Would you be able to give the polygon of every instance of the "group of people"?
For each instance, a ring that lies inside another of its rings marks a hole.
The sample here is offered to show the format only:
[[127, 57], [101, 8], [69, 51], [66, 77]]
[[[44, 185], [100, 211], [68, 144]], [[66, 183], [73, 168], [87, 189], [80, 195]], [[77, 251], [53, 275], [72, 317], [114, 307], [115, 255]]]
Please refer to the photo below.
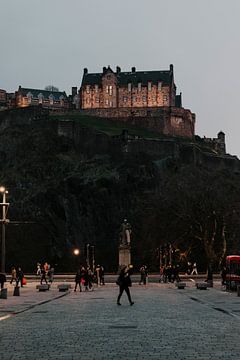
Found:
[[22, 288], [25, 284], [24, 278], [24, 274], [21, 268], [22, 267], [17, 267], [17, 268], [13, 266], [11, 269], [11, 275], [10, 284], [16, 283], [14, 284], [17, 286], [19, 286], [19, 283]]
[[81, 293], [82, 292], [84, 287], [85, 291], [92, 291], [93, 289], [93, 282], [97, 283], [98, 286], [103, 285], [105, 285], [104, 278], [104, 267], [98, 264], [94, 272], [91, 269], [89, 265], [85, 267], [82, 265], [75, 275], [75, 286], [74, 291], [77, 291], [78, 286]]
[[41, 265], [41, 263], [37, 263], [37, 268], [36, 275], [39, 276], [40, 276], [40, 282], [42, 285], [43, 281], [47, 284], [53, 282], [54, 270], [54, 268], [50, 266], [51, 265], [46, 262], [45, 263]]
[[178, 282], [180, 281], [179, 272], [179, 265], [173, 266], [175, 265], [169, 265], [167, 266], [161, 266], [160, 269], [160, 277], [159, 281], [161, 284], [161, 282], [165, 283], [170, 282], [168, 283], [172, 282], [172, 283], [176, 281]]

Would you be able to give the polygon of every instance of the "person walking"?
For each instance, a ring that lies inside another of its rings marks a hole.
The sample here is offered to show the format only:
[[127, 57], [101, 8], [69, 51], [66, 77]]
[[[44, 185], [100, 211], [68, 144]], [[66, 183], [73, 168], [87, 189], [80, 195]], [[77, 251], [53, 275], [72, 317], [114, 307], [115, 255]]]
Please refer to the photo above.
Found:
[[141, 276], [139, 284], [140, 286], [143, 282], [144, 285], [146, 285], [147, 274], [147, 270], [145, 265], [142, 265], [141, 269], [140, 267], [140, 274]]
[[82, 292], [82, 288], [81, 283], [82, 278], [80, 270], [78, 270], [75, 276], [75, 287], [74, 292], [76, 292], [77, 288], [78, 284], [79, 286], [80, 292]]
[[118, 287], [119, 285], [119, 294], [117, 300], [117, 305], [121, 305], [120, 300], [123, 293], [123, 291], [125, 291], [127, 295], [130, 305], [132, 306], [134, 303], [131, 298], [131, 296], [129, 288], [132, 284], [130, 276], [131, 276], [132, 272], [131, 268], [126, 266], [124, 266], [122, 270], [121, 269], [117, 282]]
[[21, 268], [22, 267], [18, 267], [17, 272], [16, 270], [16, 275], [17, 281], [16, 280], [16, 285], [17, 287], [20, 281], [21, 287], [23, 287], [23, 282], [24, 274]]
[[100, 281], [100, 285], [105, 285], [104, 276], [104, 268], [101, 264], [99, 273]]
[[46, 273], [47, 275], [44, 265], [41, 270], [41, 278], [40, 283], [41, 285], [44, 280], [46, 284], [48, 284], [46, 276]]
[[14, 280], [17, 284], [17, 272], [14, 266], [13, 268], [12, 266], [11, 271], [11, 277], [10, 284], [14, 283], [13, 282]]
[[193, 267], [191, 274], [192, 275], [198, 275], [197, 266], [196, 262], [194, 262]]

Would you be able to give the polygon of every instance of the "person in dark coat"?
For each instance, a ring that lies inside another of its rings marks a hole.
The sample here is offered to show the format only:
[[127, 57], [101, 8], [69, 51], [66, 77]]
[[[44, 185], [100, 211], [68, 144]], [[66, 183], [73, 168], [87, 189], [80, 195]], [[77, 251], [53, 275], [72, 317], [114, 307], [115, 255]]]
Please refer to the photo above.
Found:
[[124, 267], [120, 272], [117, 282], [117, 284], [119, 287], [119, 294], [117, 300], [117, 305], [121, 305], [120, 300], [123, 293], [123, 291], [125, 291], [128, 297], [128, 298], [130, 305], [133, 305], [134, 303], [131, 298], [131, 296], [129, 288], [132, 284], [130, 276], [131, 276], [132, 272], [131, 268], [124, 266]]
[[41, 277], [40, 284], [41, 282], [41, 285], [44, 280], [46, 284], [48, 284], [46, 276], [47, 275], [44, 265], [41, 269]]
[[2, 290], [4, 287], [4, 283], [7, 281], [6, 276], [4, 273], [0, 273], [0, 286]]
[[20, 281], [21, 287], [23, 287], [23, 282], [24, 274], [21, 268], [22, 267], [18, 267], [16, 275], [17, 279], [16, 285], [17, 287]]
[[75, 277], [75, 288], [74, 290], [76, 293], [77, 287], [79, 285], [80, 292], [82, 292], [81, 282], [82, 278], [80, 270], [78, 270]]

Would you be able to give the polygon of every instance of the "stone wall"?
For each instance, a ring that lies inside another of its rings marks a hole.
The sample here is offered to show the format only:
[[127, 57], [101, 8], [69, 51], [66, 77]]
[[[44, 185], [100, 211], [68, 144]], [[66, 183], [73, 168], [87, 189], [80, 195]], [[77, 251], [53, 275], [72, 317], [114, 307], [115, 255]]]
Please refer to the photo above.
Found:
[[191, 113], [191, 111], [183, 108], [169, 107], [163, 107], [161, 108], [129, 108], [101, 109], [97, 109], [81, 110], [82, 114], [101, 117], [108, 118], [112, 120], [118, 120], [126, 123], [130, 125], [136, 125], [140, 127], [149, 129], [158, 132], [162, 134], [174, 136], [181, 136], [186, 137], [193, 138], [195, 133], [195, 114]]

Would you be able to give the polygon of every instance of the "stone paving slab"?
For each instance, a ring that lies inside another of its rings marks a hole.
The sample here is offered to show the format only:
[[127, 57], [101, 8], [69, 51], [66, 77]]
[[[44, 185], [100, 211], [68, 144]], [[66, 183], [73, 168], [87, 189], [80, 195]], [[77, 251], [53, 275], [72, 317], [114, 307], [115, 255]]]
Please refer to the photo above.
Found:
[[[65, 296], [35, 307], [0, 322], [0, 336], [1, 360], [14, 359], [81, 359], [107, 360], [114, 359], [176, 359], [180, 360], [187, 359], [201, 360], [212, 359], [238, 359], [240, 351], [239, 335], [240, 331], [240, 317], [227, 312], [234, 306], [238, 307], [239, 299], [236, 294], [231, 294], [221, 291], [220, 287], [206, 290], [197, 290], [193, 283], [183, 290], [179, 290], [172, 284], [150, 284], [145, 286], [134, 285], [131, 289], [132, 297], [135, 302], [134, 306], [129, 306], [125, 294], [121, 300], [122, 306], [116, 306], [116, 299], [118, 292], [118, 287], [113, 284], [98, 288], [91, 292], [70, 292]], [[39, 294], [49, 296], [45, 293], [31, 292], [29, 287], [29, 301], [39, 301]], [[225, 313], [214, 308], [218, 307], [226, 311]], [[17, 341], [12, 341], [15, 333]]]

